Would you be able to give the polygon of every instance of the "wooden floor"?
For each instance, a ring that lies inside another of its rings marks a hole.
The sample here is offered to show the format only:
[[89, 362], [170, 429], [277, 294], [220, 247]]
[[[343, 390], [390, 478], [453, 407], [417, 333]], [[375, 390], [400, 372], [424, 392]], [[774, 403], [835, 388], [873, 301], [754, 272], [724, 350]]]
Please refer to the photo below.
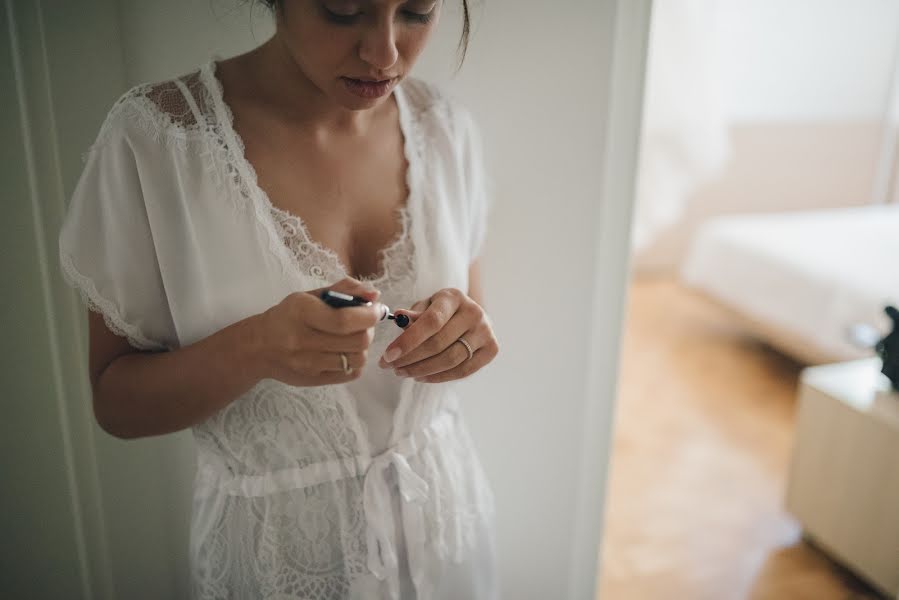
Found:
[[791, 451], [796, 389], [800, 366], [741, 334], [721, 308], [667, 279], [637, 279], [630, 290], [613, 448], [598, 596], [602, 600], [674, 599], [679, 600], [814, 600], [879, 598], [874, 592], [801, 540], [799, 525], [781, 508]]

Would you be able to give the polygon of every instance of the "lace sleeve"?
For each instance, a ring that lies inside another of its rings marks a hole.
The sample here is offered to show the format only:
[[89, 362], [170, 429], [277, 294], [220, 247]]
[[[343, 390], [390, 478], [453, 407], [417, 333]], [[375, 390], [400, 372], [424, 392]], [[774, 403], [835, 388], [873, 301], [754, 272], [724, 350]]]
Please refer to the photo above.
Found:
[[83, 156], [84, 168], [71, 197], [59, 235], [59, 258], [63, 277], [67, 284], [76, 289], [89, 309], [102, 315], [107, 326], [118, 335], [126, 337], [131, 345], [142, 350], [161, 350], [174, 348], [176, 337], [155, 251], [153, 236], [143, 199], [143, 182], [138, 168], [139, 158], [126, 132], [127, 114], [127, 98], [123, 97], [114, 105], [102, 127], [96, 141]]

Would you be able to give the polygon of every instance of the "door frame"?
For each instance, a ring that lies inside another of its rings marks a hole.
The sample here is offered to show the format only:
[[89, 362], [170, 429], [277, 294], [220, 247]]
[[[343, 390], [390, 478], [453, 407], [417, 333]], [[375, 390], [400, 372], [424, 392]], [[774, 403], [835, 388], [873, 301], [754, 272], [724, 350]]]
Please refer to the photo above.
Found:
[[608, 469], [610, 460], [614, 408], [617, 395], [621, 339], [627, 304], [631, 255], [630, 234], [635, 196], [652, 0], [615, 0], [614, 5], [615, 18], [611, 62], [610, 89], [604, 126], [605, 136], [602, 157], [602, 178], [594, 252], [594, 303], [590, 318], [590, 345], [587, 364], [597, 366], [587, 371], [582, 440], [576, 501], [575, 530], [571, 545], [568, 599], [596, 599]]

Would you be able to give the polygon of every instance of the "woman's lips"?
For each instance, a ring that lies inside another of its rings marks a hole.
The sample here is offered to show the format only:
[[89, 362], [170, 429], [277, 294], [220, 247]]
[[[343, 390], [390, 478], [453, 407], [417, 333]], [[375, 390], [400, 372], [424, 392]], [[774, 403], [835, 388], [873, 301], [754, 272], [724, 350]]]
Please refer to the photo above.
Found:
[[349, 91], [358, 96], [365, 98], [376, 98], [387, 94], [390, 90], [397, 78], [380, 81], [366, 81], [345, 77], [340, 77]]

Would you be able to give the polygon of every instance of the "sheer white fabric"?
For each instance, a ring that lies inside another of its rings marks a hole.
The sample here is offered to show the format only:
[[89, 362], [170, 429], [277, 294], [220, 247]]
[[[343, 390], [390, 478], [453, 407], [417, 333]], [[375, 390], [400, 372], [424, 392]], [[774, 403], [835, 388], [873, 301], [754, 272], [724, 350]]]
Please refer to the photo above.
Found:
[[688, 213], [690, 200], [698, 188], [716, 176], [726, 166], [731, 154], [729, 123], [720, 83], [725, 70], [733, 67], [721, 63], [719, 42], [721, 4], [715, 0], [658, 0], [653, 6], [651, 27], [652, 35], [647, 66], [646, 91], [637, 185], [631, 241], [634, 252], [640, 254], [649, 250], [663, 232], [676, 224]]
[[[199, 454], [191, 530], [192, 591], [195, 598], [262, 598], [322, 600], [336, 598], [495, 598], [498, 592], [494, 561], [492, 494], [461, 416], [454, 383], [425, 384], [378, 369], [376, 357], [356, 385], [297, 387], [267, 378], [204, 422], [192, 427]], [[300, 218], [275, 208], [257, 184], [210, 60], [192, 73], [170, 81], [136, 86], [116, 101], [89, 152], [59, 237], [63, 276], [112, 329], [141, 350], [171, 350], [194, 343], [239, 320], [262, 312], [291, 293], [329, 285], [345, 275], [337, 257], [311, 240]], [[406, 307], [446, 286], [467, 289], [467, 267], [482, 249], [490, 199], [476, 127], [468, 111], [431, 84], [409, 77], [394, 91], [405, 141], [409, 195], [401, 217], [402, 233], [382, 254], [384, 273], [375, 280], [390, 307]], [[400, 332], [391, 321], [378, 324], [372, 357]]]
[[[401, 380], [389, 369], [381, 369], [377, 364], [378, 358], [401, 331], [397, 326], [381, 326], [376, 329], [368, 353], [371, 358], [366, 365], [360, 378], [346, 384], [356, 402], [356, 408], [366, 428], [369, 441], [374, 453], [380, 453], [387, 450], [393, 415], [397, 407]], [[414, 250], [408, 227], [409, 212], [403, 207], [398, 211], [401, 229], [397, 239], [380, 253], [383, 260], [381, 273], [372, 277], [362, 277], [361, 280], [381, 291], [379, 301], [390, 307], [409, 307], [417, 301], [414, 295]], [[337, 278], [345, 277], [348, 271], [341, 264]]]

